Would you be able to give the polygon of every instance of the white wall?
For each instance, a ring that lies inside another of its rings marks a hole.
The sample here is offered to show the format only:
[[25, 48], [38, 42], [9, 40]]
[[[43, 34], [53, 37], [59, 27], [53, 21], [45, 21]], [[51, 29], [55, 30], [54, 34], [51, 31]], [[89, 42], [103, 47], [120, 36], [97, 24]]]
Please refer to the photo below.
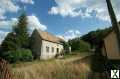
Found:
[[[41, 57], [39, 58], [43, 59], [47, 59], [55, 57], [55, 56], [57, 52], [57, 48], [59, 48], [59, 52], [62, 52], [63, 48], [63, 45], [51, 42], [43, 40], [42, 40], [41, 53]], [[49, 48], [49, 52], [46, 51], [46, 46], [50, 47]], [[54, 47], [54, 52], [52, 52], [52, 47]]]

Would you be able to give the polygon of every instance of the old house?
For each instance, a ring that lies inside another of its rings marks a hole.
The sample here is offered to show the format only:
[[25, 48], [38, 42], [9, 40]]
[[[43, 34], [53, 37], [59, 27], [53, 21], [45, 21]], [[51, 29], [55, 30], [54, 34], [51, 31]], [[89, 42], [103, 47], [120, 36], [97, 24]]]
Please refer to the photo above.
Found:
[[62, 53], [63, 49], [63, 46], [60, 41], [61, 41], [61, 39], [53, 35], [48, 33], [49, 32], [40, 31], [35, 29], [32, 34], [31, 37], [32, 41], [31, 39], [31, 46], [32, 44], [31, 48], [34, 56], [41, 59], [47, 59], [55, 57], [56, 55]]

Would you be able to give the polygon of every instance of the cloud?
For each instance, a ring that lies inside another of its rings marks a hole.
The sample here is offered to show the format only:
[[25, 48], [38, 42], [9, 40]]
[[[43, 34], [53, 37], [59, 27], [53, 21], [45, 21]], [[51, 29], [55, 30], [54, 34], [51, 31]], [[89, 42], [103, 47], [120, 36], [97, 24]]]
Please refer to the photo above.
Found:
[[13, 0], [0, 0], [0, 6], [1, 10], [4, 9], [2, 10], [13, 12], [17, 12], [19, 10], [19, 6], [14, 4], [12, 1]]
[[[16, 18], [12, 18], [9, 20], [0, 21], [0, 44], [1, 42], [4, 38], [5, 38], [6, 34], [12, 30], [12, 27], [14, 24], [15, 26], [18, 21], [18, 19]], [[27, 20], [29, 29], [30, 29], [30, 33], [35, 29], [44, 30], [42, 31], [47, 30], [47, 26], [43, 24], [42, 25], [38, 18], [34, 15], [29, 15], [31, 16], [27, 16]], [[6, 33], [6, 31], [7, 31], [7, 32]]]
[[20, 3], [30, 4], [34, 4], [34, 1], [32, 0], [0, 0], [0, 19], [4, 20], [5, 19], [6, 19], [5, 13], [8, 12], [18, 12], [20, 9], [20, 7], [18, 3], [22, 2]]
[[[39, 29], [45, 31], [43, 30], [47, 30], [47, 26], [43, 24], [42, 25], [38, 18], [34, 15], [29, 15], [31, 16], [27, 16], [27, 18], [28, 26], [30, 30]], [[16, 24], [18, 20], [17, 18], [12, 18], [9, 20], [0, 21], [0, 29], [5, 29], [8, 30], [6, 29], [11, 30], [12, 28], [12, 26]]]
[[36, 29], [45, 30], [47, 29], [47, 26], [43, 24], [42, 25], [38, 18], [34, 15], [30, 15], [32, 16], [27, 16], [28, 18], [28, 25], [30, 28], [32, 30], [36, 28]]
[[16, 18], [13, 18], [9, 20], [0, 21], [0, 45], [8, 33], [12, 30], [12, 26], [16, 24], [15, 23], [18, 21], [14, 19]]
[[15, 25], [17, 21], [17, 19], [15, 18], [11, 18], [10, 20], [6, 20], [0, 21], [0, 29], [9, 30], [11, 30], [13, 25]]
[[[55, 1], [57, 5], [58, 6], [55, 6], [51, 7], [50, 11], [47, 13], [54, 15], [60, 15], [64, 17], [68, 16], [72, 17], [76, 17], [79, 16], [83, 18], [88, 18], [92, 17], [93, 12], [95, 12], [96, 18], [100, 19], [101, 20], [108, 21], [109, 19], [108, 11], [107, 8], [105, 0], [55, 0]], [[120, 4], [120, 0], [112, 0], [112, 3], [116, 12], [118, 20], [120, 20], [120, 11], [119, 6], [120, 8], [119, 2]]]
[[68, 41], [70, 39], [77, 38], [75, 37], [80, 37], [81, 35], [80, 31], [78, 30], [70, 30], [66, 31], [63, 35], [56, 35], [59, 37], [65, 40], [66, 41]]
[[20, 2], [28, 4], [34, 4], [34, 1], [32, 0], [20, 0]]
[[16, 5], [11, 1], [13, 0], [0, 0], [0, 19], [5, 19], [7, 17], [3, 15], [7, 12], [16, 12], [20, 9], [18, 5]]

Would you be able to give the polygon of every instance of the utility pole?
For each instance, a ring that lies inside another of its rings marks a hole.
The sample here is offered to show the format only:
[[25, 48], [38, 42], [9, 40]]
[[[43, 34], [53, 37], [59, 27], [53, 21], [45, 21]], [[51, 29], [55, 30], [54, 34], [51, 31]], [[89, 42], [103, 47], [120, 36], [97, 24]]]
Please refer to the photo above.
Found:
[[111, 1], [110, 0], [106, 0], [107, 5], [109, 14], [111, 21], [112, 26], [115, 33], [118, 41], [118, 42], [119, 47], [118, 45], [119, 49], [120, 51], [120, 32], [118, 24], [115, 13], [114, 12]]

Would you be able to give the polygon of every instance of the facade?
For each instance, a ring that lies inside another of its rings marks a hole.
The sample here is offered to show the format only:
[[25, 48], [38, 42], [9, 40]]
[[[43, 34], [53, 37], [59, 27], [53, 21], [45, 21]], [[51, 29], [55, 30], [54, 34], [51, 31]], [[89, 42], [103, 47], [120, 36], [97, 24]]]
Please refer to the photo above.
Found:
[[115, 32], [113, 30], [103, 39], [104, 43], [102, 47], [102, 52], [103, 56], [105, 56], [110, 60], [120, 60], [120, 51], [117, 38]]
[[63, 46], [60, 41], [63, 41], [61, 39], [57, 37], [52, 35], [53, 34], [50, 34], [47, 32], [40, 31], [36, 30], [34, 30], [31, 36], [31, 46], [32, 44], [31, 48], [34, 56], [41, 59], [49, 59], [54, 57], [58, 54], [62, 53], [63, 49]]

